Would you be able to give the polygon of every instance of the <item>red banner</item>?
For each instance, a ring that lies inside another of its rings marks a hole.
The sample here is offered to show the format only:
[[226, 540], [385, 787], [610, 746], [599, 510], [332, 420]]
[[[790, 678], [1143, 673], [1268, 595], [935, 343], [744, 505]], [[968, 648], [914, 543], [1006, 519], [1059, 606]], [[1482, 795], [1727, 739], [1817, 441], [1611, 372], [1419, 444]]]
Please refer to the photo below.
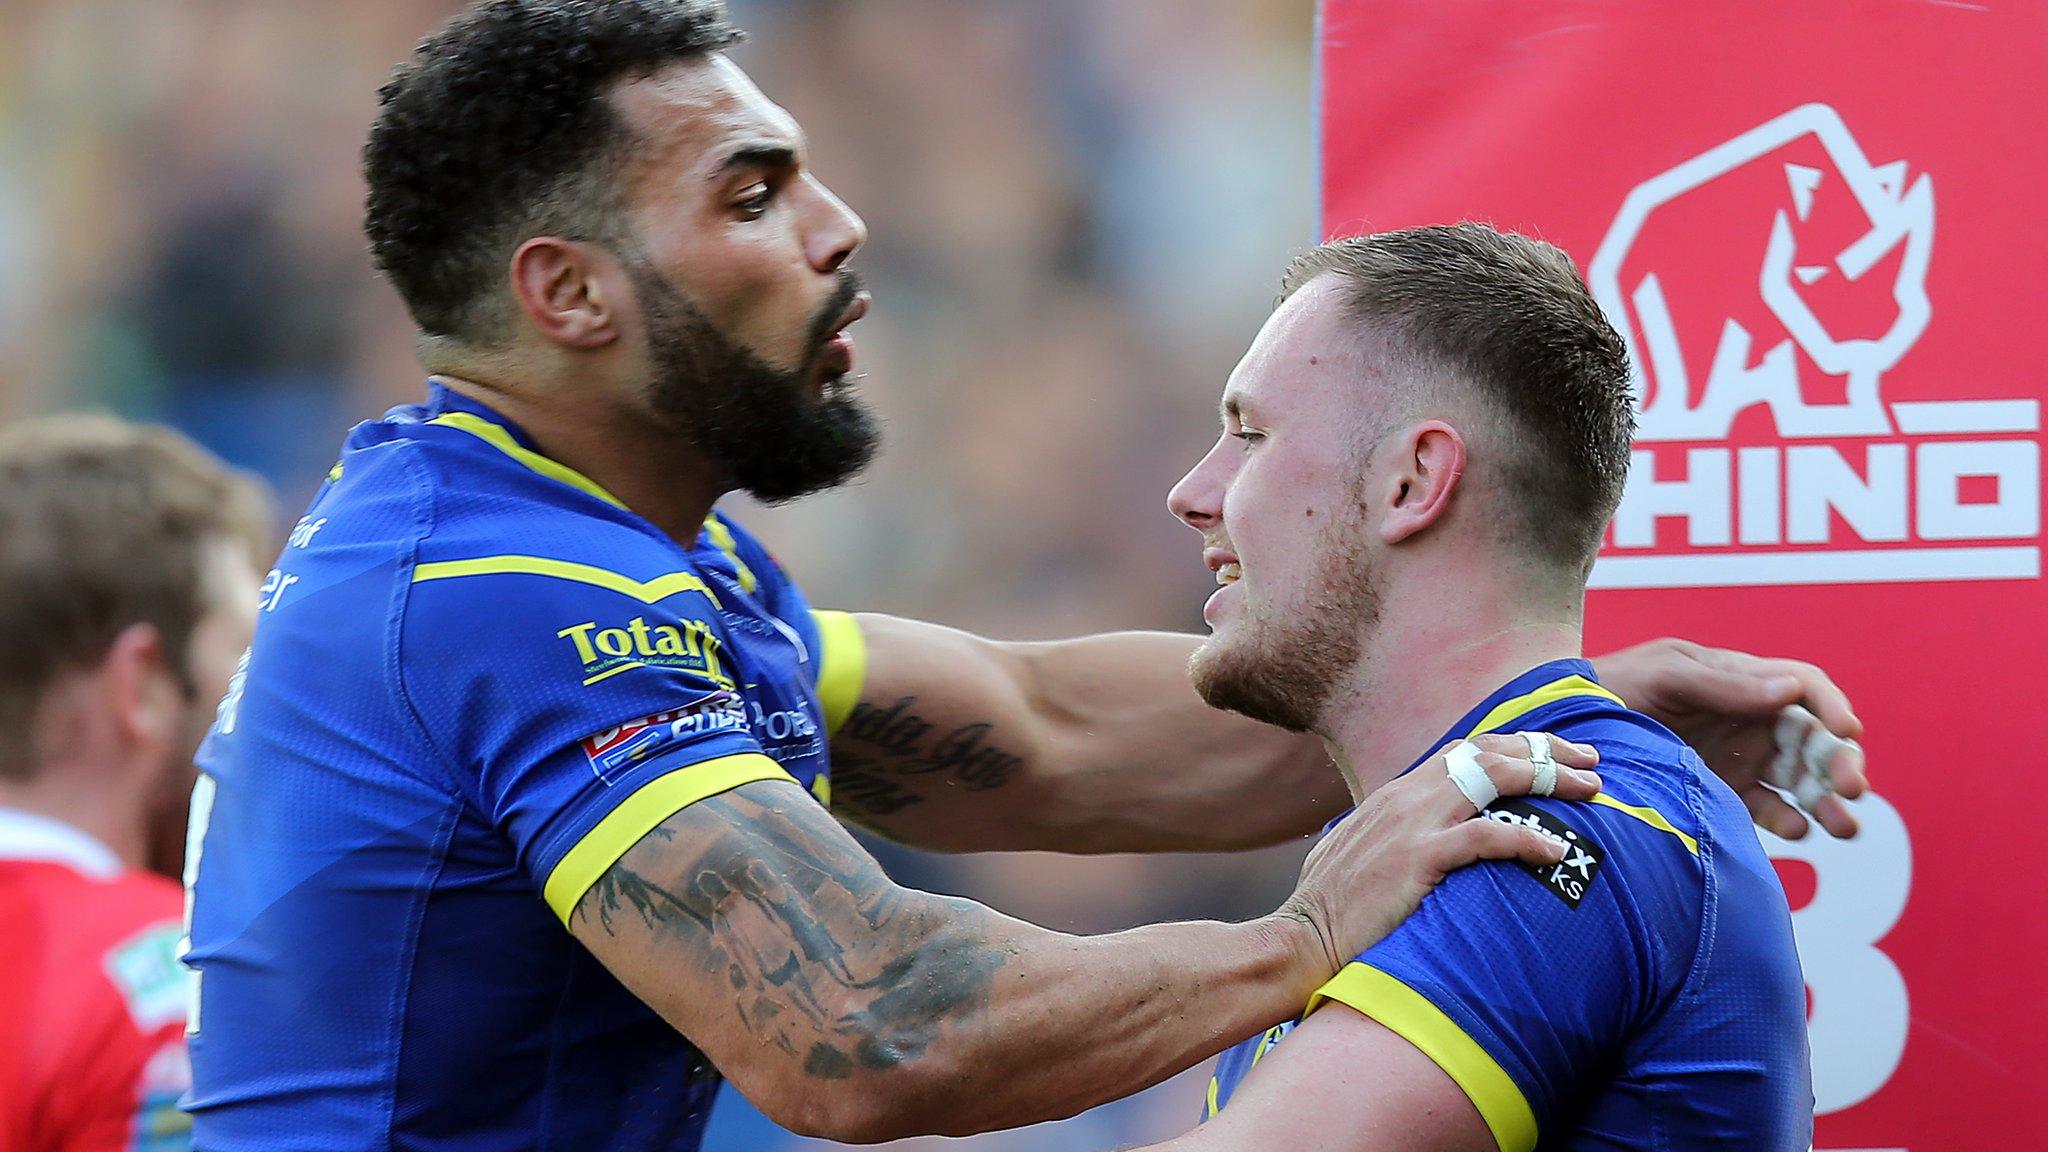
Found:
[[1323, 227], [1330, 236], [1473, 218], [1542, 237], [1573, 253], [1638, 367], [1639, 433], [1628, 491], [1594, 576], [1587, 636], [1594, 651], [1668, 633], [1823, 662], [1858, 702], [1879, 794], [1860, 806], [1866, 832], [1853, 842], [1766, 840], [1787, 882], [1808, 986], [1820, 1149], [2048, 1148], [2048, 980], [2048, 872], [2034, 859], [2048, 736], [2039, 730], [2048, 609], [2042, 577], [2040, 336], [2048, 330], [2047, 251], [2037, 198], [2048, 183], [2048, 5], [1979, 3], [1689, 4], [1325, 0], [1320, 40]]

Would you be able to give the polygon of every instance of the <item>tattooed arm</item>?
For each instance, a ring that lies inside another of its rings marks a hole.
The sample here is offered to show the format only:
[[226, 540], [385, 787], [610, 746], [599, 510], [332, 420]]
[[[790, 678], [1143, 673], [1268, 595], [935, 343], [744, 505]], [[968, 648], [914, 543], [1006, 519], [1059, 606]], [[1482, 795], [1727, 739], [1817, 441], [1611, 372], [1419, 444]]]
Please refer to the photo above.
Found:
[[[769, 781], [744, 785], [675, 813], [617, 861], [577, 903], [569, 928], [627, 987], [666, 1018], [772, 1119], [801, 1132], [864, 1143], [919, 1133], [961, 1134], [1061, 1117], [1148, 1086], [1300, 1011], [1313, 989], [1405, 916], [1446, 871], [1482, 856], [1553, 863], [1557, 846], [1530, 829], [1479, 819], [1439, 766], [1387, 786], [1319, 845], [1283, 910], [1255, 922], [1160, 924], [1100, 937], [1075, 937], [1041, 929], [971, 902], [898, 887], [832, 817], [792, 783]], [[1527, 792], [1534, 767], [1509, 755], [1488, 755], [1484, 765], [1507, 794]], [[1559, 795], [1591, 796], [1598, 778], [1567, 769], [1559, 776]], [[1556, 742], [1561, 763], [1589, 765], [1591, 752]], [[1511, 753], [1518, 739], [1482, 737], [1492, 752]]]
[[1265, 845], [1312, 833], [1350, 804], [1347, 789], [1320, 742], [1207, 707], [1190, 685], [1185, 668], [1198, 638], [1164, 633], [1118, 633], [1050, 643], [1004, 643], [932, 624], [879, 615], [859, 615], [868, 666], [859, 702], [832, 738], [833, 812], [893, 839], [938, 851], [1049, 850], [1080, 852], [1223, 850]]
[[[1261, 846], [1312, 833], [1349, 803], [1347, 791], [1320, 743], [1210, 708], [1191, 689], [1185, 667], [1200, 638], [1168, 633], [1118, 633], [1050, 643], [1001, 643], [933, 624], [877, 615], [859, 615], [868, 668], [858, 704], [832, 738], [834, 812], [901, 842], [941, 851], [1048, 850], [1083, 852], [1222, 850]], [[1781, 708], [1802, 701], [1838, 736], [1854, 737], [1861, 727], [1840, 690], [1820, 668], [1666, 639], [1643, 644], [1594, 661], [1605, 685], [1678, 731], [1747, 802], [1759, 824], [1782, 835], [1802, 835], [1807, 822], [1763, 783]], [[1829, 763], [1835, 790], [1852, 798], [1863, 790], [1861, 750], [1842, 743]], [[1854, 834], [1850, 811], [1831, 796], [1814, 809], [1831, 835]]]

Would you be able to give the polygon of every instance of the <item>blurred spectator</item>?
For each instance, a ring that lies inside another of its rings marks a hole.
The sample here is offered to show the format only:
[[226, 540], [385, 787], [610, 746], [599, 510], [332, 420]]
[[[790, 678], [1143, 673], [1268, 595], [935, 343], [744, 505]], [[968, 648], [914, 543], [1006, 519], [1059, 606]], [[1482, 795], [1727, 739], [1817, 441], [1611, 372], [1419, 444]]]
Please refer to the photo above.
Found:
[[0, 1152], [107, 1152], [185, 1148], [191, 1126], [175, 1102], [189, 1082], [184, 1046], [185, 980], [176, 959], [183, 918], [179, 871], [195, 751], [253, 630], [258, 567], [273, 551], [266, 495], [178, 434], [101, 417], [60, 417], [17, 425], [0, 435], [0, 919], [11, 933], [0, 961]]

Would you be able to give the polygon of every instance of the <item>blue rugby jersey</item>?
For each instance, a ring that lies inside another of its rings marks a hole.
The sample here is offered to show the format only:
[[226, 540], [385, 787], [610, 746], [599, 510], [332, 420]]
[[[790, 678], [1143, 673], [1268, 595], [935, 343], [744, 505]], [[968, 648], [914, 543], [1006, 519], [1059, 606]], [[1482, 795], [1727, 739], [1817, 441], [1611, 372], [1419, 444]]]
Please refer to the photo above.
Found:
[[[1495, 691], [1432, 746], [1487, 731], [1542, 730], [1598, 748], [1603, 790], [1593, 803], [1504, 798], [1488, 809], [1489, 818], [1544, 825], [1571, 844], [1565, 862], [1542, 870], [1489, 861], [1457, 871], [1423, 900], [1417, 912], [1320, 989], [1307, 1011], [1339, 1000], [1408, 1039], [1456, 1080], [1483, 1116], [1502, 1151], [1738, 1148], [1763, 1152], [1808, 1149], [1813, 1122], [1803, 983], [1785, 896], [1740, 800], [1679, 739], [1596, 684], [1590, 663], [1574, 660], [1544, 664]], [[1210, 1088], [1206, 1115], [1215, 1115], [1262, 1057], [1294, 1027], [1285, 1023], [1224, 1053]]]
[[436, 385], [428, 401], [359, 427], [266, 581], [256, 636], [200, 756], [191, 869], [192, 1054], [197, 1147], [213, 1152], [367, 1149], [696, 1149], [719, 1077], [702, 1055], [607, 973], [564, 927], [580, 896], [642, 835], [685, 806], [752, 780], [790, 780], [828, 800], [827, 733], [857, 696], [864, 656], [850, 617], [810, 611], [800, 593], [748, 535], [716, 515], [685, 548], [581, 475], [547, 458], [492, 410]]

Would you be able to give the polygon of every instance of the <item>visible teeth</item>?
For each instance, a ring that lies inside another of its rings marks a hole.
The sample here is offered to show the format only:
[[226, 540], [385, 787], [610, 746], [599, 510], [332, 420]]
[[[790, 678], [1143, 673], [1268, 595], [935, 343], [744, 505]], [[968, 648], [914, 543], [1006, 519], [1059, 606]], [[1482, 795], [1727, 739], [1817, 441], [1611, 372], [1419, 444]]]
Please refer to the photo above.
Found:
[[1218, 585], [1225, 585], [1236, 582], [1241, 576], [1241, 564], [1233, 562], [1221, 565], [1216, 574]]

